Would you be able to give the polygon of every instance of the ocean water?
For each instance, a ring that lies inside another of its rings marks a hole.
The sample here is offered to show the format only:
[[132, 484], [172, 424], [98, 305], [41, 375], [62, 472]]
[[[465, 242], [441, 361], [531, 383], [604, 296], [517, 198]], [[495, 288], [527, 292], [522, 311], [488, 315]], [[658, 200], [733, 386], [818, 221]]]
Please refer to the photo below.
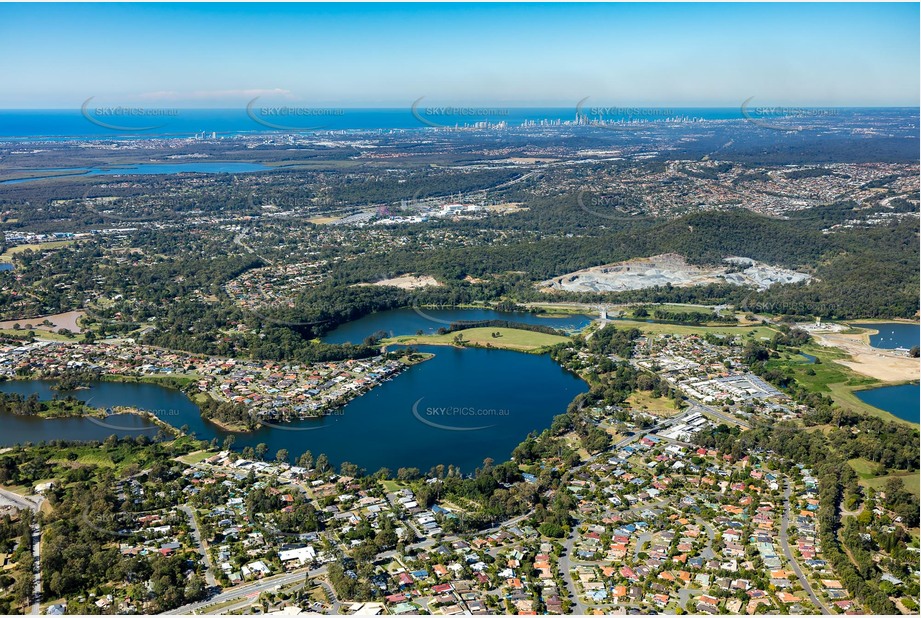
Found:
[[152, 108], [131, 112], [119, 112], [117, 108], [99, 108], [52, 110], [0, 110], [0, 137], [7, 140], [50, 139], [132, 139], [178, 137], [189, 137], [199, 134], [222, 137], [250, 134], [353, 130], [408, 130], [435, 127], [469, 126], [477, 122], [506, 123], [513, 128], [528, 122], [573, 123], [579, 111], [590, 119], [626, 123], [634, 126], [705, 121], [738, 121], [788, 122], [811, 125], [914, 121], [916, 126], [918, 110], [909, 108], [748, 108], [743, 116], [742, 106], [721, 108], [617, 107], [586, 103], [577, 109], [576, 103], [571, 107], [508, 108], [499, 105], [446, 108], [424, 101], [414, 106], [410, 101], [405, 108], [349, 108], [276, 106], [248, 106], [244, 101], [238, 109], [162, 109]]

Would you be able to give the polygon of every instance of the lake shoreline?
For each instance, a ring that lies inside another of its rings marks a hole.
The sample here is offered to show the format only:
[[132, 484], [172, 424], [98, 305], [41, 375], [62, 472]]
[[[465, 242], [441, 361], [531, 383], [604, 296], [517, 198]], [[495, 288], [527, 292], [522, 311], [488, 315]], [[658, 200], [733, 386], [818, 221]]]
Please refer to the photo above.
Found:
[[901, 319], [888, 319], [883, 321], [875, 320], [857, 320], [845, 322], [847, 326], [860, 329], [864, 332], [858, 334], [867, 345], [878, 350], [893, 350], [896, 348], [886, 348], [874, 346], [872, 342], [872, 337], [880, 335], [881, 331], [877, 328], [870, 328], [862, 325], [880, 326], [891, 324], [899, 326], [904, 325], [909, 325], [921, 328], [921, 324], [913, 320]]
[[[385, 347], [391, 345], [407, 346], [428, 345], [452, 347], [457, 349], [474, 348], [503, 350], [531, 354], [544, 354], [554, 345], [568, 341], [568, 337], [548, 334], [509, 327], [478, 327], [456, 330], [444, 334], [428, 335], [406, 335], [383, 339], [381, 342]], [[482, 337], [485, 331], [491, 333], [500, 333], [499, 337], [487, 339]], [[457, 336], [477, 337], [475, 339], [455, 340]], [[510, 338], [516, 342], [502, 341], [506, 338]]]
[[[905, 387], [914, 387], [909, 395], [911, 402], [906, 409], [917, 412], [918, 408], [917, 404], [921, 387], [921, 383], [917, 380], [898, 384], [868, 385], [852, 388], [850, 392], [862, 403], [875, 409], [882, 410], [883, 418], [890, 417], [900, 423], [909, 424], [917, 428], [921, 423], [921, 419], [912, 419], [904, 418], [881, 406], [890, 403], [898, 409], [901, 405], [898, 396]], [[876, 400], [876, 396], [881, 396], [888, 392], [891, 400], [885, 402]]]
[[921, 364], [918, 359], [913, 359], [905, 355], [896, 353], [890, 349], [874, 347], [864, 340], [867, 334], [823, 333], [816, 333], [812, 336], [819, 345], [840, 350], [849, 356], [851, 360], [843, 360], [835, 361], [862, 375], [891, 384], [919, 379]]
[[[434, 357], [434, 354], [416, 353], [419, 358], [409, 360], [405, 355], [399, 360], [405, 365], [400, 370], [388, 375], [387, 379], [380, 381], [350, 393], [348, 397], [343, 397], [327, 403], [319, 409], [320, 414], [295, 417], [284, 417], [270, 421], [256, 417], [254, 428], [244, 424], [231, 423], [223, 420], [202, 415], [202, 419], [215, 425], [224, 431], [237, 434], [252, 434], [257, 432], [261, 427], [268, 426], [276, 427], [280, 425], [288, 424], [311, 419], [319, 420], [332, 415], [352, 401], [369, 393], [391, 379], [402, 374], [409, 369]], [[189, 397], [198, 406], [197, 396], [209, 397], [214, 400], [208, 393], [197, 393]], [[281, 425], [280, 429], [285, 429]]]

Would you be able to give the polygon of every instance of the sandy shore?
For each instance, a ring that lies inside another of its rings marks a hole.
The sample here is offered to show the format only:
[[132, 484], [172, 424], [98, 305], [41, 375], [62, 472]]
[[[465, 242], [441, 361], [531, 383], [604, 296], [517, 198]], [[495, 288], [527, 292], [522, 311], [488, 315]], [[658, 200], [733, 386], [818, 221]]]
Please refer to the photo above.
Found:
[[887, 382], [901, 382], [913, 380], [918, 380], [921, 373], [921, 363], [919, 359], [915, 359], [887, 350], [875, 348], [868, 344], [866, 334], [814, 333], [814, 338], [820, 345], [839, 348], [851, 356], [851, 361], [839, 360], [834, 361], [861, 374]]

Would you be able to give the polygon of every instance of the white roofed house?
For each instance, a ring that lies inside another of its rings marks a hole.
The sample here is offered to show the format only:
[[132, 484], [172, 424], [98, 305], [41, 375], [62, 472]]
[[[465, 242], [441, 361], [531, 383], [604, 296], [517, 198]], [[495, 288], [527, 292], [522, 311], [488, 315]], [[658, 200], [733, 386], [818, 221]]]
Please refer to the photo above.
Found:
[[297, 562], [298, 566], [302, 566], [316, 561], [316, 552], [312, 546], [304, 546], [302, 547], [289, 548], [280, 550], [278, 554], [280, 561], [287, 566], [288, 562]]
[[244, 578], [251, 575], [257, 577], [263, 577], [271, 574], [271, 571], [267, 565], [262, 561], [258, 560], [242, 567], [241, 571]]

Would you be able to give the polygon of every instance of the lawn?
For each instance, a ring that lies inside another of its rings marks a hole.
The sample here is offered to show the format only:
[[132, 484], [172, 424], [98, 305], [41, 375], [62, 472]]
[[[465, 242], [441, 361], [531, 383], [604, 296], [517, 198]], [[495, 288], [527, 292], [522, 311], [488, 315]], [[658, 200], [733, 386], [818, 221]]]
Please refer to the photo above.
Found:
[[588, 460], [591, 456], [588, 452], [582, 445], [581, 439], [579, 437], [574, 431], [570, 431], [562, 436], [564, 443], [578, 453], [580, 458], [583, 460]]
[[329, 601], [326, 591], [322, 586], [316, 585], [304, 589], [307, 595], [311, 601], [318, 602], [322, 604], [327, 604]]
[[48, 460], [57, 464], [65, 464], [72, 461], [66, 456], [72, 453], [78, 457], [71, 462], [76, 464], [100, 466], [101, 467], [114, 467], [116, 465], [108, 453], [96, 447], [88, 447], [93, 450], [85, 449], [81, 447], [66, 449], [67, 454], [63, 457], [53, 457]]
[[[70, 342], [80, 342], [84, 338], [82, 334], [76, 334], [70, 337], [55, 332], [34, 328], [29, 329], [24, 327], [18, 330], [14, 329], [0, 329], [0, 334], [18, 337], [24, 337], [31, 330], [34, 334], [35, 339], [44, 340]], [[21, 324], [26, 324], [28, 320], [23, 320]]]
[[658, 323], [639, 320], [626, 320], [618, 319], [608, 322], [618, 328], [636, 328], [644, 332], [653, 334], [702, 335], [707, 333], [732, 335], [751, 336], [757, 339], [762, 337], [771, 338], [777, 331], [771, 328], [763, 326], [746, 327], [742, 326], [698, 326]]
[[[918, 425], [897, 417], [890, 413], [870, 405], [864, 402], [857, 397], [854, 392], [867, 387], [864, 385], [859, 385], [855, 388], [853, 383], [849, 382], [844, 384], [829, 384], [829, 391], [832, 398], [841, 406], [889, 421], [892, 421], [914, 426]], [[883, 384], [872, 380], [868, 385], [879, 384]]]
[[808, 362], [802, 355], [784, 355], [778, 359], [774, 359], [768, 362], [768, 367], [784, 369], [792, 372], [798, 383], [811, 391], [829, 394], [831, 390], [830, 386], [834, 384], [846, 384], [850, 386], [865, 386], [879, 383], [874, 378], [864, 377], [848, 368], [832, 361], [839, 359], [847, 359], [847, 355], [837, 350], [812, 344], [808, 344], [799, 349], [803, 352], [814, 356], [822, 362], [813, 364]]
[[15, 245], [9, 248], [2, 254], [0, 254], [0, 261], [5, 262], [10, 262], [15, 254], [30, 250], [35, 251], [55, 249], [73, 244], [73, 240], [64, 240], [60, 241], [53, 241], [42, 243]]
[[858, 481], [863, 486], [878, 489], [884, 487], [887, 480], [894, 477], [898, 477], [902, 478], [905, 489], [916, 496], [921, 496], [921, 473], [917, 472], [896, 472], [883, 476], [875, 477], [867, 479], [862, 478]]
[[712, 311], [712, 308], [701, 305], [688, 305], [665, 303], [658, 304], [650, 303], [651, 304], [639, 305], [647, 308], [647, 310], [661, 310], [678, 313], [686, 313], [694, 311], [701, 312]]
[[[78, 445], [54, 450], [54, 454], [49, 458], [49, 462], [64, 465], [86, 465], [113, 468], [119, 473], [133, 463], [144, 464], [144, 456], [139, 457], [137, 453], [131, 453], [129, 448], [119, 448], [114, 451], [109, 451], [100, 447], [89, 445]], [[115, 459], [111, 456], [116, 453]], [[76, 456], [75, 460], [70, 458]]]
[[[30, 484], [29, 486], [11, 485], [2, 485], [3, 489], [16, 494], [23, 496], [32, 495], [32, 485]], [[36, 482], [41, 482], [45, 480], [54, 480], [52, 479], [41, 479]]]
[[850, 358], [848, 354], [838, 349], [814, 344], [808, 344], [799, 348], [803, 352], [816, 357], [820, 362], [816, 364], [809, 363], [802, 355], [784, 355], [780, 358], [768, 362], [768, 368], [776, 368], [790, 372], [801, 386], [813, 392], [828, 394], [840, 407], [892, 421], [912, 424], [889, 413], [874, 407], [860, 400], [853, 392], [883, 384], [879, 380], [861, 375], [847, 367], [833, 361], [838, 360], [846, 360]]
[[380, 482], [387, 493], [393, 493], [400, 490], [406, 486], [405, 484], [398, 481], [392, 480], [385, 480]]
[[631, 314], [641, 307], [645, 308], [649, 313], [651, 318], [653, 311], [660, 310], [672, 313], [711, 313], [715, 315], [714, 310], [714, 306], [687, 304], [688, 305], [665, 303], [660, 304], [650, 303], [646, 304], [640, 303], [629, 310]]
[[455, 337], [462, 335], [463, 345], [478, 347], [487, 347], [527, 352], [538, 352], [557, 344], [568, 342], [567, 337], [520, 329], [488, 327], [466, 329], [441, 335], [411, 335], [385, 339], [381, 342], [386, 345], [394, 344], [409, 345], [454, 345]]
[[585, 315], [593, 317], [598, 317], [597, 310], [591, 310], [586, 307], [561, 304], [545, 303], [525, 303], [525, 306], [535, 309], [542, 309], [546, 312], [542, 314], [534, 314], [538, 317], [554, 317], [576, 315]]
[[213, 455], [213, 453], [205, 450], [197, 451], [176, 458], [180, 461], [189, 465], [199, 463], [203, 461], [209, 457]]
[[130, 383], [141, 383], [156, 384], [177, 390], [181, 390], [193, 382], [200, 379], [200, 375], [195, 373], [176, 373], [136, 376], [117, 374], [109, 374], [102, 377], [103, 381]]
[[618, 427], [607, 423], [603, 422], [598, 425], [600, 428], [611, 436], [612, 444], [626, 437], [618, 432]]
[[656, 398], [652, 397], [651, 392], [643, 391], [636, 391], [627, 399], [626, 403], [632, 408], [642, 411], [646, 411], [657, 416], [669, 416], [677, 410], [673, 400], [667, 397], [660, 397]]
[[876, 463], [863, 458], [856, 458], [848, 461], [848, 463], [861, 479], [867, 479], [875, 478], [876, 476], [875, 472], [880, 466]]

